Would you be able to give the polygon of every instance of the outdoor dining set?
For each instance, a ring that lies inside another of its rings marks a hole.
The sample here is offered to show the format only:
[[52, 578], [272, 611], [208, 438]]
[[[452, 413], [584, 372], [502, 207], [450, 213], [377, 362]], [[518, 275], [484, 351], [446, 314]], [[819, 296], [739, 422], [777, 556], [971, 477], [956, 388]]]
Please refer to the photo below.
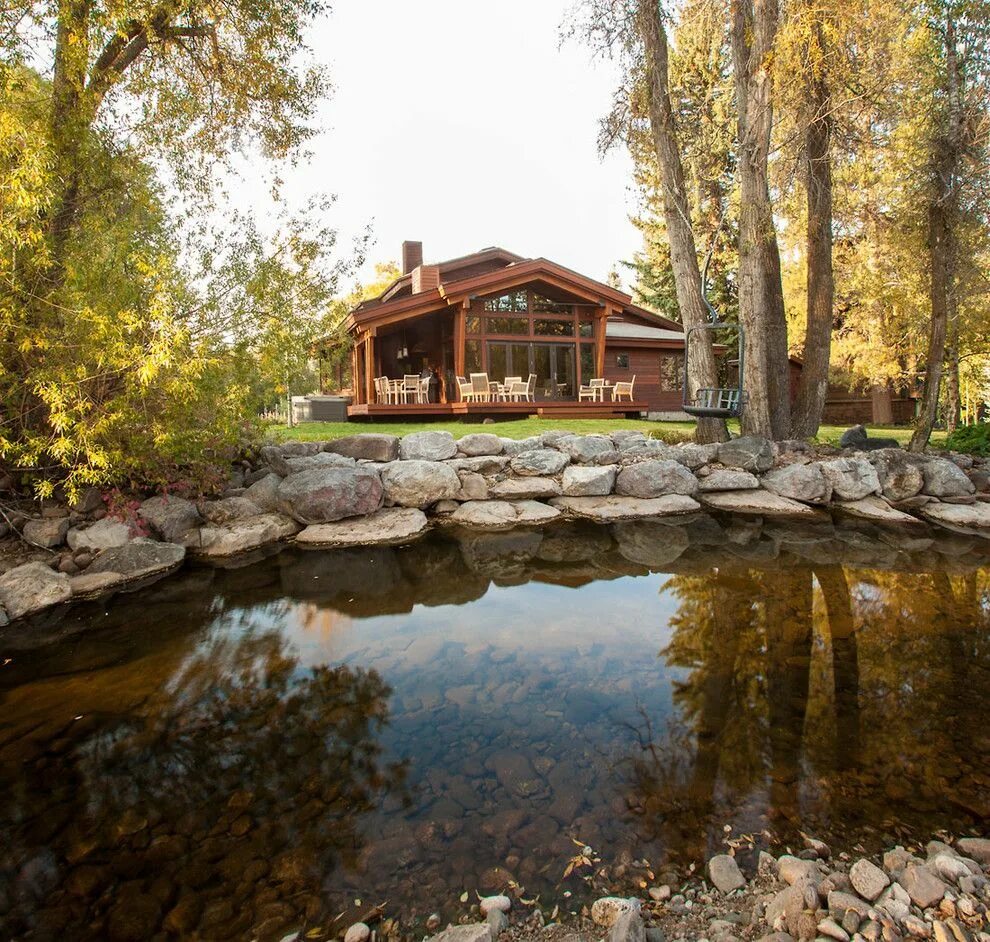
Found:
[[[468, 378], [457, 376], [456, 380], [459, 397], [463, 402], [535, 402], [537, 375], [531, 372], [525, 381], [522, 376], [508, 376], [501, 382], [490, 379], [487, 373], [470, 373]], [[401, 379], [392, 379], [383, 376], [375, 379], [375, 387], [378, 402], [388, 404], [425, 404], [430, 402], [430, 377], [424, 378], [414, 374], [407, 374]], [[632, 401], [636, 375], [629, 381], [622, 381], [610, 384], [603, 378], [590, 379], [587, 385], [580, 385], [577, 401], [605, 402], [608, 395], [613, 403], [625, 399]]]

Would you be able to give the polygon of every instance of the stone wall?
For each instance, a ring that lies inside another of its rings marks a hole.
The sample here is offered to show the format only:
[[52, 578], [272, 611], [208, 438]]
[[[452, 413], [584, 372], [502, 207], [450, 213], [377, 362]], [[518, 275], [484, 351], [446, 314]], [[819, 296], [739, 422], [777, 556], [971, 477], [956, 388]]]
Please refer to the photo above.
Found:
[[220, 498], [192, 501], [173, 496], [155, 496], [139, 504], [132, 515], [121, 520], [107, 514], [99, 495], [88, 494], [76, 508], [46, 508], [43, 516], [23, 521], [22, 532], [38, 556], [0, 575], [0, 625], [67, 602], [136, 588], [177, 570], [188, 556], [217, 561], [246, 561], [291, 539], [304, 548], [394, 544], [413, 541], [433, 526], [454, 526], [487, 531], [541, 525], [570, 517], [604, 523], [711, 511], [811, 521], [840, 513], [886, 527], [921, 528], [937, 526], [990, 538], [990, 477], [985, 460], [952, 454], [913, 455], [896, 448], [873, 450], [814, 448], [802, 442], [774, 443], [749, 436], [718, 445], [670, 445], [631, 431], [582, 436], [553, 430], [523, 441], [476, 433], [456, 440], [446, 431], [425, 431], [404, 436], [361, 434], [326, 442], [288, 442], [263, 448], [256, 460], [233, 469], [229, 487]]

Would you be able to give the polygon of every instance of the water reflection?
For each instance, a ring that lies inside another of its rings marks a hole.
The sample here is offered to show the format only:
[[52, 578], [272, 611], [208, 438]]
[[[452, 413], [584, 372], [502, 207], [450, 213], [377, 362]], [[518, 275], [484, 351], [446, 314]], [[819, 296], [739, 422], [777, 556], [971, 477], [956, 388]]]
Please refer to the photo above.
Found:
[[[13, 936], [144, 939], [158, 932], [214, 938], [280, 938], [289, 927], [327, 927], [358, 897], [368, 904], [388, 899], [393, 914], [419, 918], [466, 890], [492, 891], [515, 881], [553, 901], [563, 891], [629, 890], [626, 863], [645, 856], [656, 864], [698, 859], [721, 845], [723, 824], [789, 841], [801, 829], [858, 840], [877, 822], [890, 829], [978, 824], [990, 811], [986, 770], [990, 738], [980, 725], [990, 677], [986, 543], [934, 532], [895, 534], [829, 523], [801, 528], [700, 516], [689, 520], [556, 527], [488, 535], [450, 531], [409, 547], [322, 552], [287, 552], [245, 568], [194, 571], [140, 596], [80, 610], [67, 627], [87, 630], [58, 645], [5, 651], [13, 660], [0, 671], [0, 826], [10, 842], [0, 869], [0, 920]], [[576, 839], [593, 844], [610, 866], [591, 883], [562, 875]]]

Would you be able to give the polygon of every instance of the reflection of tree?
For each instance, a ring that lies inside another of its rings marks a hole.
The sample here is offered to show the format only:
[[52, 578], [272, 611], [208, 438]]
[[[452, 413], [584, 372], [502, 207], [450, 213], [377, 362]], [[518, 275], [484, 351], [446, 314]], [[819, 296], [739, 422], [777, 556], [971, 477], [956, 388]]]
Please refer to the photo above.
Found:
[[[79, 865], [89, 873], [86, 897], [91, 908], [79, 915], [80, 937], [104, 938], [138, 894], [143, 899], [148, 938], [171, 909], [184, 907], [192, 920], [217, 918], [213, 902], [238, 900], [211, 931], [216, 937], [247, 936], [268, 918], [273, 932], [294, 921], [318, 918], [334, 903], [321, 892], [340, 863], [352, 863], [362, 846], [361, 821], [389, 789], [402, 788], [405, 767], [383, 765], [376, 736], [387, 719], [389, 689], [376, 673], [343, 666], [300, 671], [276, 632], [232, 636], [227, 632], [189, 658], [165, 688], [151, 695], [139, 710], [105, 724], [92, 735], [66, 744], [54, 759], [44, 756], [4, 827], [14, 837], [8, 857], [21, 865], [42, 854], [56, 872], [43, 898], [22, 900], [4, 919], [20, 933], [74, 899]], [[48, 807], [70, 828], [49, 831], [25, 824]], [[77, 846], [87, 848], [80, 864]], [[118, 872], [126, 863], [126, 882]]]

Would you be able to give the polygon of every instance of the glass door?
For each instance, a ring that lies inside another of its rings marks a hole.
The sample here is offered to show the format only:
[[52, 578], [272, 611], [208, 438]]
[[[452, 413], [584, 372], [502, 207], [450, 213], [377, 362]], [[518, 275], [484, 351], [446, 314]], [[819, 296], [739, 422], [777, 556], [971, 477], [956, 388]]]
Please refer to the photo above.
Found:
[[576, 394], [575, 375], [575, 348], [573, 344], [517, 343], [492, 341], [488, 343], [489, 378], [502, 383], [507, 376], [520, 376], [525, 383], [531, 373], [536, 375], [535, 396], [536, 400], [561, 399], [574, 399]]

